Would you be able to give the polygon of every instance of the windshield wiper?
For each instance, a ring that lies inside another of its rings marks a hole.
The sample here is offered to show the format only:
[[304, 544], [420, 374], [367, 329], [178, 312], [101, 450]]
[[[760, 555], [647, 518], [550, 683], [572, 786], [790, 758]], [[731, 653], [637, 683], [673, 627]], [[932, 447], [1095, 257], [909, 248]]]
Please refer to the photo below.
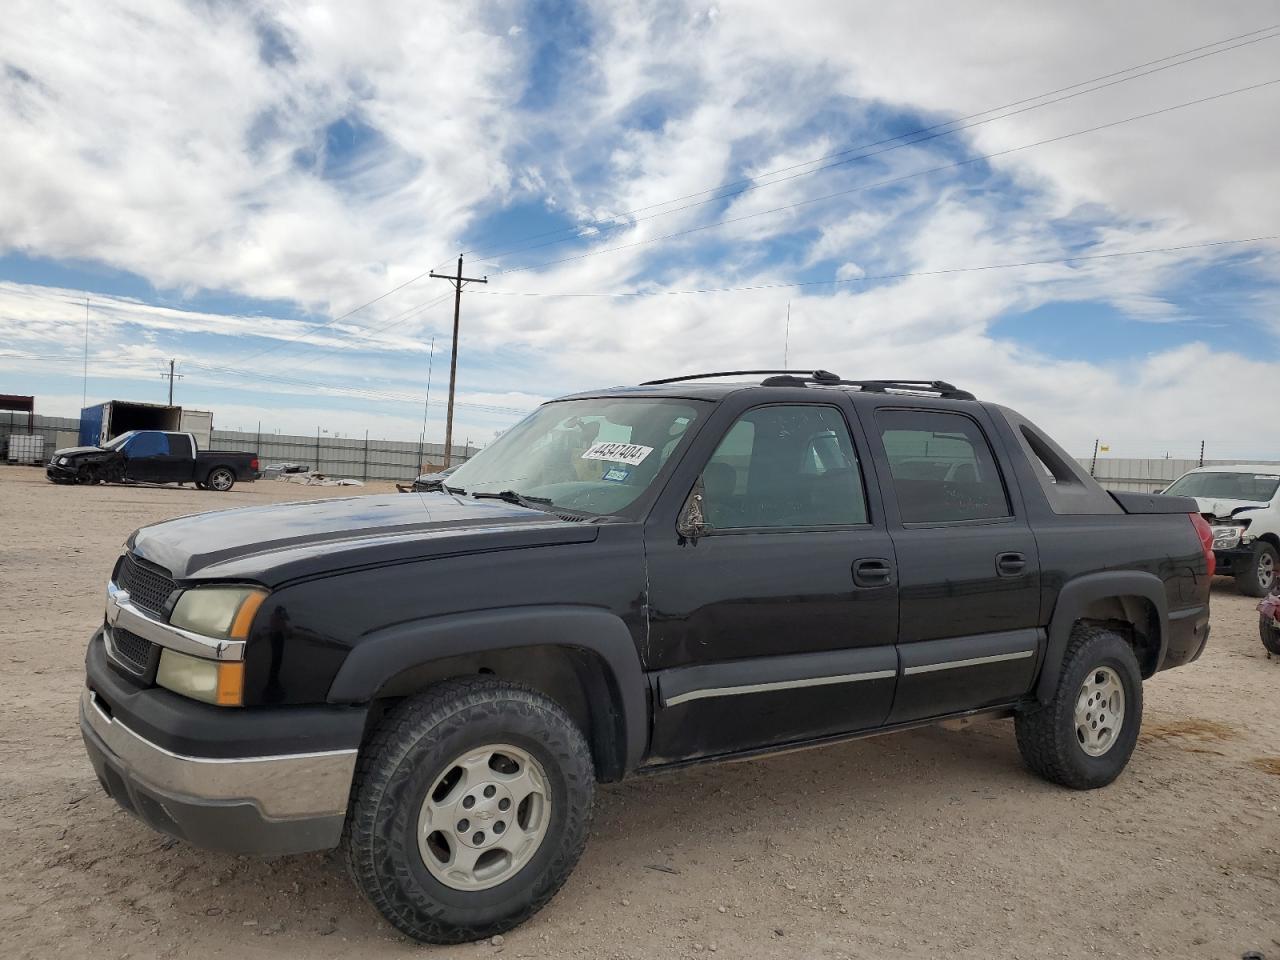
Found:
[[439, 489], [440, 489], [451, 494], [460, 495], [465, 495], [466, 493], [465, 489], [458, 487], [452, 487], [446, 484], [442, 481], [439, 481]]
[[526, 496], [510, 489], [496, 492], [477, 492], [472, 494], [473, 498], [480, 499], [495, 499], [533, 509], [538, 509], [548, 506], [553, 506], [553, 501], [548, 498]]

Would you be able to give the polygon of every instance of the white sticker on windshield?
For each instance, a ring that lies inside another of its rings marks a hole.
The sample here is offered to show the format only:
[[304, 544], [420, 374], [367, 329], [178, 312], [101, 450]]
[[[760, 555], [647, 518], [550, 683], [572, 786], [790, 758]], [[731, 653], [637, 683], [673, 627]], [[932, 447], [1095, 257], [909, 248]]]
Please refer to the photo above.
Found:
[[634, 466], [644, 461], [654, 448], [647, 446], [615, 442], [596, 442], [581, 455], [581, 459], [614, 461], [628, 464]]
[[1254, 475], [1254, 480], [1264, 480], [1268, 481], [1275, 480], [1280, 480], [1280, 475]]

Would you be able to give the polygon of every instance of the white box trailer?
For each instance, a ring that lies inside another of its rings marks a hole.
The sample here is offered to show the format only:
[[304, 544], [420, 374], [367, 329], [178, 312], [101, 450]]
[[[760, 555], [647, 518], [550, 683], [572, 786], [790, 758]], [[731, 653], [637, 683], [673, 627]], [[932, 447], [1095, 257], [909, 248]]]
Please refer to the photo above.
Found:
[[84, 408], [81, 412], [79, 442], [83, 446], [101, 446], [113, 438], [131, 430], [154, 430], [192, 433], [202, 449], [208, 449], [213, 417], [210, 411], [185, 410], [178, 406], [115, 400]]
[[210, 449], [213, 418], [212, 412], [206, 411], [191, 410], [183, 408], [181, 412], [180, 423], [180, 431], [192, 434], [195, 438], [199, 449], [204, 450]]

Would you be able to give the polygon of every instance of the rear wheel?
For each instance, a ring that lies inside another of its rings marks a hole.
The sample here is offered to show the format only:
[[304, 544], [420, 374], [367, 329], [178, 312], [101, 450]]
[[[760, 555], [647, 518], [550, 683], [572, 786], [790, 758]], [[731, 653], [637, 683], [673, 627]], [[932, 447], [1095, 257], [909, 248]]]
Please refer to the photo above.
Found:
[[1269, 593], [1276, 582], [1278, 570], [1280, 570], [1280, 552], [1269, 543], [1260, 541], [1255, 545], [1252, 556], [1233, 563], [1233, 568], [1237, 565], [1241, 568], [1235, 575], [1236, 584], [1242, 594], [1253, 597], [1262, 597]]
[[206, 487], [217, 492], [227, 492], [233, 488], [235, 481], [235, 474], [227, 467], [218, 467], [210, 472], [205, 482]]
[[1054, 695], [1048, 703], [1017, 715], [1015, 722], [1017, 742], [1024, 761], [1032, 771], [1051, 781], [1073, 789], [1094, 789], [1111, 783], [1124, 769], [1135, 747], [1141, 723], [1143, 704], [1142, 674], [1131, 646], [1124, 637], [1107, 628], [1079, 625], [1072, 634]]
[[530, 688], [486, 677], [444, 682], [425, 693], [405, 701], [388, 714], [368, 745], [361, 750], [342, 845], [349, 871], [360, 890], [392, 925], [414, 940], [444, 944], [481, 939], [509, 930], [537, 912], [560, 888], [576, 864], [586, 842], [594, 795], [594, 766], [584, 736], [559, 705]]

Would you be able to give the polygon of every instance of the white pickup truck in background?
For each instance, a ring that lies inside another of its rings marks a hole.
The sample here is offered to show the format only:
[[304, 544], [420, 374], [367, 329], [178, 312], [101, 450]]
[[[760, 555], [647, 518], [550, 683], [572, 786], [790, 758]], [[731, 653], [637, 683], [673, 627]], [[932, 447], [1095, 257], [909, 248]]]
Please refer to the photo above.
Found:
[[1280, 464], [1233, 464], [1201, 467], [1186, 473], [1163, 491], [1167, 494], [1193, 497], [1214, 532], [1214, 549], [1219, 574], [1233, 576], [1241, 592], [1249, 596], [1264, 597], [1275, 584], [1280, 565]]

